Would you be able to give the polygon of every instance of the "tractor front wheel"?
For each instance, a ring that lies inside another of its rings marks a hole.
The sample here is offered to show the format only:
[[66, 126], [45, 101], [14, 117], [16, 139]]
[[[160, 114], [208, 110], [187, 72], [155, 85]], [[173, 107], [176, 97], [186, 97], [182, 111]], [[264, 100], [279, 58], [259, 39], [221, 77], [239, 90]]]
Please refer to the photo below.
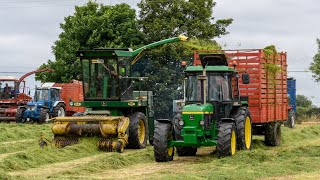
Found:
[[24, 108], [18, 108], [16, 114], [16, 123], [25, 123], [26, 121], [27, 120], [23, 118], [24, 112], [27, 110]]
[[128, 137], [129, 144], [127, 145], [129, 148], [138, 149], [142, 149], [146, 147], [148, 135], [148, 126], [145, 115], [144, 114], [140, 112], [137, 112], [135, 113], [129, 117], [130, 121], [129, 128], [129, 139]]
[[65, 105], [62, 103], [60, 103], [54, 107], [53, 112], [53, 117], [64, 117], [66, 113], [65, 110]]
[[[178, 122], [182, 120], [182, 117], [180, 113], [176, 115], [175, 115], [173, 119], [174, 125], [174, 134], [175, 140], [183, 140], [183, 137], [181, 135], [182, 126]], [[176, 148], [178, 156], [195, 156], [197, 151], [197, 148], [193, 147], [182, 147], [184, 146], [179, 147], [177, 146]]]
[[286, 126], [290, 128], [294, 128], [295, 124], [295, 113], [291, 108], [288, 113], [288, 119], [286, 123], [285, 124]]
[[236, 147], [237, 142], [236, 144], [237, 139], [236, 134], [236, 130], [235, 123], [231, 122], [222, 122], [219, 124], [218, 133], [218, 143], [216, 148], [217, 154], [219, 158], [227, 156], [233, 156], [235, 153], [237, 148]]
[[49, 110], [47, 109], [43, 109], [43, 107], [40, 111], [40, 115], [39, 122], [37, 123], [41, 124], [46, 122], [50, 119]]
[[269, 122], [271, 123], [267, 123], [267, 125], [265, 127], [265, 144], [268, 146], [276, 146], [280, 145], [281, 141], [281, 123], [279, 122]]
[[249, 150], [251, 149], [252, 141], [252, 126], [251, 117], [249, 111], [246, 107], [241, 107], [234, 116], [235, 121], [236, 125], [237, 144], [237, 149], [239, 150], [243, 149], [245, 150]]
[[172, 134], [172, 126], [170, 123], [166, 123], [156, 122], [156, 124], [154, 134], [154, 140], [153, 144], [154, 150], [154, 155], [156, 162], [166, 162], [171, 161], [173, 160], [174, 152], [174, 147], [168, 147], [168, 142], [172, 140], [173, 139]]

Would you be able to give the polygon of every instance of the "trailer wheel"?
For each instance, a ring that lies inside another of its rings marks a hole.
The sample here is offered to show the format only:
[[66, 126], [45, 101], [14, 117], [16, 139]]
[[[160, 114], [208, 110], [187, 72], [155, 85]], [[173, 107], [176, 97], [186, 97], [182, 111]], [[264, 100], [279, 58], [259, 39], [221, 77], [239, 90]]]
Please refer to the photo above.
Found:
[[291, 109], [290, 111], [289, 109], [288, 115], [288, 119], [286, 123], [285, 124], [286, 126], [290, 128], [294, 128], [295, 124], [295, 112]]
[[47, 109], [42, 108], [40, 111], [40, 117], [38, 123], [41, 124], [46, 122], [50, 119], [49, 110]]
[[235, 122], [236, 123], [237, 147], [238, 150], [244, 149], [245, 150], [250, 150], [252, 145], [252, 123], [250, 114], [249, 110], [245, 107], [241, 107], [234, 116]]
[[222, 122], [219, 124], [218, 133], [218, 143], [216, 148], [217, 154], [219, 158], [227, 156], [233, 156], [235, 153], [237, 148], [236, 147], [237, 141], [235, 124], [232, 122]]
[[281, 141], [281, 126], [280, 122], [269, 122], [271, 123], [267, 123], [267, 125], [265, 127], [265, 144], [268, 146], [276, 146], [280, 145]]
[[25, 120], [27, 119], [23, 118], [24, 112], [27, 110], [24, 108], [18, 108], [16, 114], [16, 123], [24, 123], [27, 121]]
[[62, 103], [60, 103], [56, 105], [53, 109], [53, 117], [64, 117], [66, 113], [65, 110], [65, 105]]
[[[182, 120], [182, 117], [180, 113], [179, 113], [175, 115], [173, 119], [174, 125], [174, 136], [175, 140], [183, 140], [183, 137], [181, 135], [181, 131], [182, 127], [183, 126], [179, 125], [179, 121]], [[186, 147], [180, 146], [182, 147], [176, 147], [177, 152], [178, 156], [195, 156], [197, 151], [197, 148], [193, 147]]]
[[129, 135], [128, 142], [129, 140], [128, 148], [138, 149], [142, 149], [146, 147], [147, 140], [148, 136], [148, 127], [145, 115], [144, 114], [140, 112], [137, 112], [135, 113], [129, 117], [130, 121], [129, 128]]
[[168, 147], [168, 142], [172, 140], [173, 139], [172, 134], [172, 125], [169, 123], [164, 123], [156, 122], [156, 124], [154, 134], [154, 143], [153, 141], [154, 153], [155, 161], [158, 162], [166, 162], [171, 161], [173, 160], [174, 152], [174, 147]]

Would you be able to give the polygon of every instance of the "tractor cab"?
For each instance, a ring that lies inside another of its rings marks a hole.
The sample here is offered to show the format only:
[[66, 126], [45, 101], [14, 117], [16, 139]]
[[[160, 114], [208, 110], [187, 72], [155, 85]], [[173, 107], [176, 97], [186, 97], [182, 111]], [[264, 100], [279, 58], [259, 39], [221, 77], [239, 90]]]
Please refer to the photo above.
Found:
[[60, 100], [60, 87], [47, 87], [43, 86], [45, 87], [40, 87], [36, 88], [35, 92], [34, 99], [33, 101], [27, 103], [27, 106], [34, 106], [45, 107], [51, 109], [53, 108], [55, 102]]
[[93, 101], [100, 100], [115, 101], [132, 99], [132, 94], [133, 94], [130, 75], [131, 67], [131, 57], [125, 57], [117, 56], [115, 51], [129, 51], [129, 49], [96, 49], [91, 51], [78, 51], [81, 61], [83, 70], [84, 96], [85, 101]]
[[21, 84], [20, 82], [20, 87], [17, 87], [17, 86], [19, 79], [15, 77], [9, 76], [4, 76], [0, 77], [0, 99], [2, 100], [11, 99], [15, 97], [21, 92], [24, 92], [25, 88], [25, 83], [23, 80]]
[[[214, 119], [218, 120], [222, 118], [229, 118], [230, 113], [234, 105], [240, 106], [241, 103], [239, 94], [238, 85], [238, 74], [235, 70], [235, 68], [229, 67], [225, 54], [200, 54], [200, 59], [203, 66], [192, 66], [188, 67], [185, 71], [186, 75], [186, 104], [198, 104], [202, 104], [202, 106], [212, 106], [213, 111], [215, 111], [211, 113], [216, 117]], [[186, 107], [185, 111], [186, 110], [190, 107]]]

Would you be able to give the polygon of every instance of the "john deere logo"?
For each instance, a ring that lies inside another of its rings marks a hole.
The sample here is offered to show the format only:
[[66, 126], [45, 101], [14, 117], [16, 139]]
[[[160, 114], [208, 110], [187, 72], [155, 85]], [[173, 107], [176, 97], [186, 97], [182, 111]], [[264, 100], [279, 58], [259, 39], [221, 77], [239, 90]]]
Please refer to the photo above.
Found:
[[78, 102], [74, 103], [74, 106], [81, 106], [81, 103], [76, 103]]
[[107, 106], [107, 102], [102, 102], [101, 105], [103, 106]]
[[189, 118], [189, 120], [194, 120], [194, 115], [190, 115]]

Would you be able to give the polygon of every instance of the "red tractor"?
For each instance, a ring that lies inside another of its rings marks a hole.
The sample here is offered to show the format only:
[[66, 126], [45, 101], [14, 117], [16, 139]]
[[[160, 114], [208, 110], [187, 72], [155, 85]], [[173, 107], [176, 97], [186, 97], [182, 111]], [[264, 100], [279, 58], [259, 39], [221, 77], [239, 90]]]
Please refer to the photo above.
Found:
[[18, 107], [26, 105], [28, 101], [32, 99], [28, 94], [29, 89], [25, 86], [25, 82], [24, 79], [29, 76], [36, 73], [41, 72], [51, 71], [49, 72], [55, 71], [49, 68], [43, 68], [45, 69], [41, 69], [30, 72], [24, 75], [18, 79], [18, 78], [11, 76], [0, 76], [0, 121], [15, 121], [15, 117], [16, 113]]

